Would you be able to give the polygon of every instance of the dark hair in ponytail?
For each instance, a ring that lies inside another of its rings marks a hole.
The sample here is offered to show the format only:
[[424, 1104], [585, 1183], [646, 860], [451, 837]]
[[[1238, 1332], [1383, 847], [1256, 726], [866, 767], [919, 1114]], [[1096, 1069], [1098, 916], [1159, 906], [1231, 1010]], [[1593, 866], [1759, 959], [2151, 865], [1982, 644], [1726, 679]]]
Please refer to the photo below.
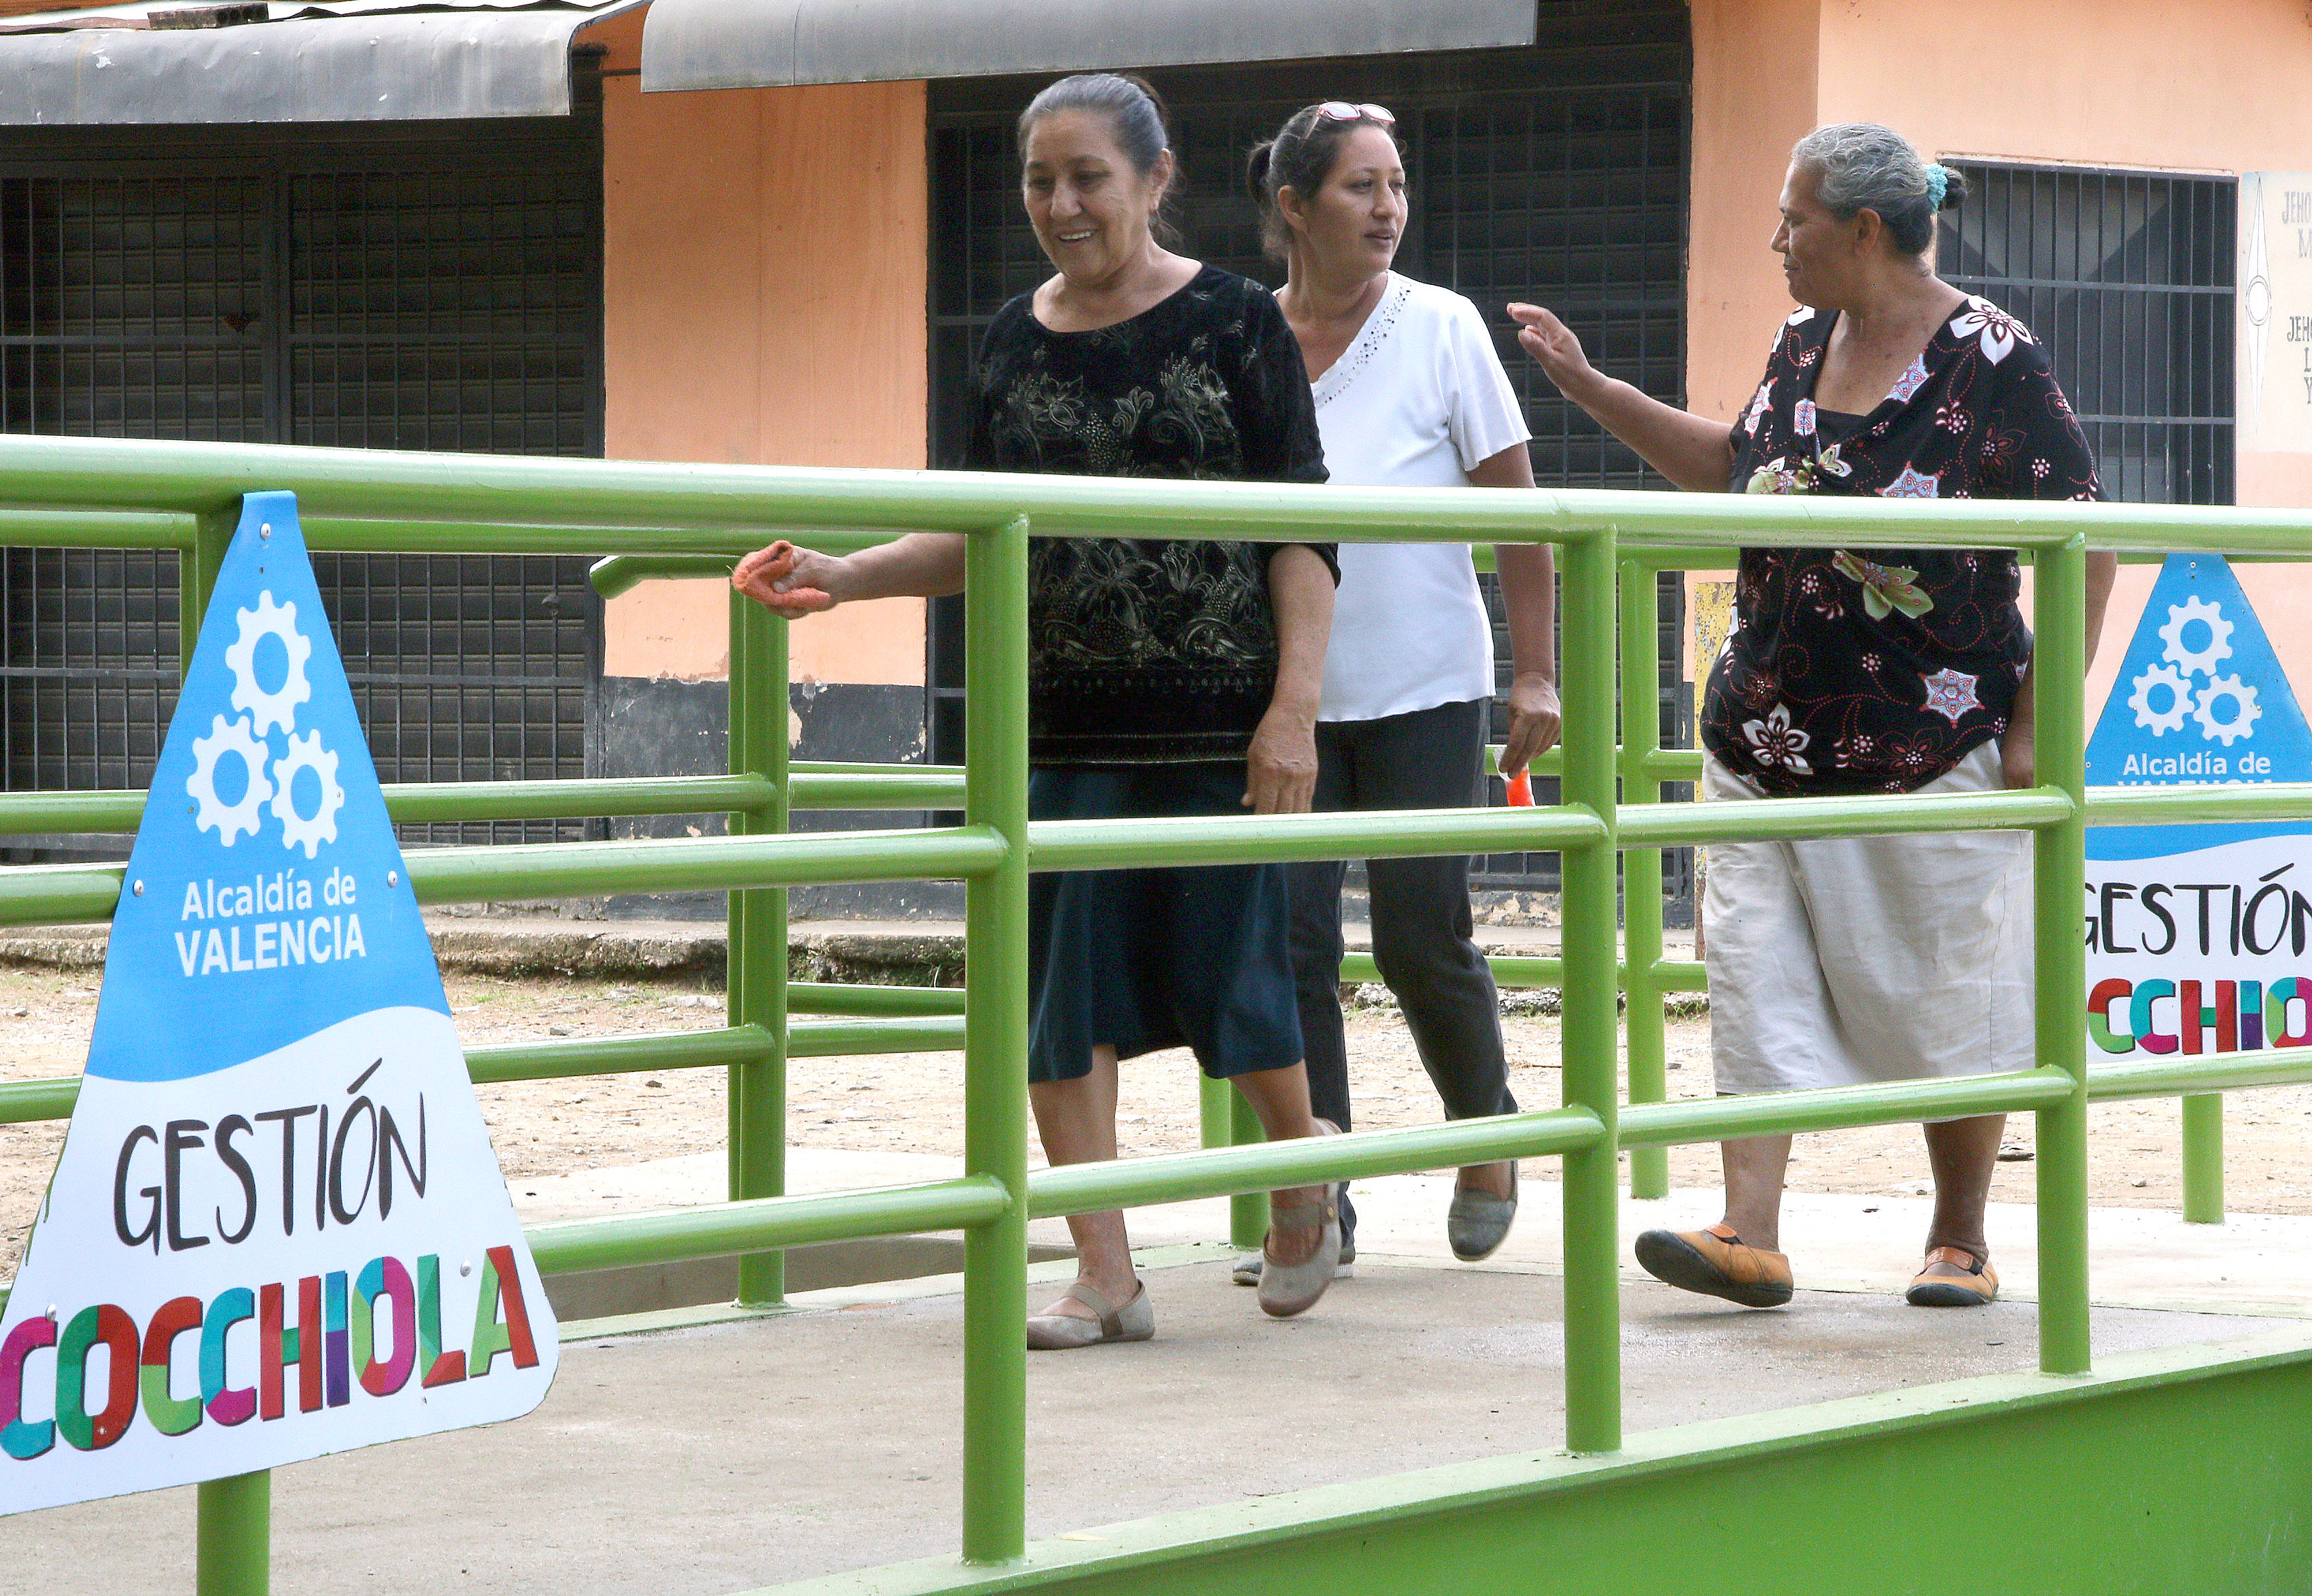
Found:
[[[1055, 81], [1038, 92], [1020, 114], [1016, 133], [1022, 155], [1034, 126], [1046, 117], [1064, 111], [1082, 111], [1103, 117], [1135, 174], [1144, 178], [1171, 148], [1169, 118], [1161, 98], [1149, 83], [1134, 73], [1081, 73]], [[1160, 244], [1178, 245], [1181, 237], [1169, 215], [1178, 178], [1177, 159], [1173, 179], [1151, 217], [1151, 227]]]
[[1246, 189], [1259, 209], [1261, 241], [1268, 255], [1282, 261], [1287, 256], [1291, 235], [1277, 197], [1280, 189], [1290, 186], [1304, 201], [1312, 197], [1333, 171], [1342, 142], [1355, 129], [1366, 127], [1379, 127], [1397, 145], [1394, 127], [1362, 113], [1353, 119], [1325, 117], [1313, 103], [1290, 116], [1274, 136], [1255, 146], [1247, 160]]

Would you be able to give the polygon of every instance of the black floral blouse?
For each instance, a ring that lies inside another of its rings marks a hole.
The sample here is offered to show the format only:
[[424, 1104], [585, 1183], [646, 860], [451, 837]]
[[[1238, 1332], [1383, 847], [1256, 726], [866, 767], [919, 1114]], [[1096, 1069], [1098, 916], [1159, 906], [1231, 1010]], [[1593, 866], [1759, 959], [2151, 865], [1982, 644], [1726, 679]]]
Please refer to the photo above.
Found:
[[[1140, 315], [1098, 331], [1059, 333], [1043, 327], [1024, 294], [1003, 306], [985, 335], [974, 380], [976, 405], [968, 469], [1104, 476], [1320, 483], [1327, 479], [1310, 390], [1298, 343], [1268, 290], [1207, 265], [1187, 285]], [[1266, 574], [1274, 544], [1031, 538], [1029, 573], [1029, 759], [1039, 766], [1108, 766], [1241, 759], [1274, 692], [1278, 645]], [[1317, 549], [1338, 576], [1331, 544]]]
[[[2033, 644], [2019, 608], [2018, 561], [2006, 550], [1744, 548], [1739, 558], [1734, 629], [1707, 682], [1701, 731], [1705, 748], [1726, 767], [1770, 794], [1912, 791], [1949, 772], [1972, 750], [2005, 731]], [[1875, 494], [1889, 497], [2102, 498], [2092, 456], [2044, 349], [2021, 325], [1985, 300], [1971, 296], [1936, 333], [1875, 410], [1859, 418], [1820, 414], [1811, 398], [1835, 314], [1801, 307], [1778, 333], [1763, 384], [1734, 431], [1733, 492]]]

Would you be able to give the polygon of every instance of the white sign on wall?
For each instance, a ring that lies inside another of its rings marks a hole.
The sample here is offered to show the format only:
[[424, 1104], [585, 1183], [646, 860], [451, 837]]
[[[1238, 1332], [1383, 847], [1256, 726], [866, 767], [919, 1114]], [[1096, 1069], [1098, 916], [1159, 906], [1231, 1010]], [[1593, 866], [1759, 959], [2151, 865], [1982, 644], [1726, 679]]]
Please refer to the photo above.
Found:
[[2237, 313], [2237, 440], [2244, 503], [2312, 504], [2312, 172], [2251, 172], [2240, 178]]
[[362, 1445], [517, 1416], [542, 1401], [556, 1367], [556, 1329], [486, 1135], [438, 973], [287, 494], [248, 495], [155, 772], [114, 922], [83, 1085], [0, 1326], [0, 1514], [234, 1475]]

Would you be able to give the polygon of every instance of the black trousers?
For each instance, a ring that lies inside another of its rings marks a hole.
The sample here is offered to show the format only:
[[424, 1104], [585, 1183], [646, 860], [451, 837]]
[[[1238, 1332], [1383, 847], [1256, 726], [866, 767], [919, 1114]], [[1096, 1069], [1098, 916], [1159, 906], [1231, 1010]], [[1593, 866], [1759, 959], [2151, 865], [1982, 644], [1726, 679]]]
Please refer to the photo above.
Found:
[[[1508, 1087], [1497, 990], [1485, 959], [1473, 943], [1467, 856], [1373, 860], [1367, 864], [1374, 955], [1384, 982], [1397, 998], [1419, 1055], [1451, 1119], [1514, 1112], [1518, 1107]], [[1458, 702], [1376, 720], [1318, 723], [1319, 770], [1314, 806], [1318, 811], [1469, 807], [1482, 802], [1485, 700]], [[1344, 1020], [1337, 997], [1344, 950], [1340, 908], [1345, 863], [1336, 861], [1292, 865], [1292, 953], [1313, 1111], [1348, 1130], [1351, 1115]], [[1353, 1214], [1343, 1202], [1344, 1236], [1353, 1230]]]

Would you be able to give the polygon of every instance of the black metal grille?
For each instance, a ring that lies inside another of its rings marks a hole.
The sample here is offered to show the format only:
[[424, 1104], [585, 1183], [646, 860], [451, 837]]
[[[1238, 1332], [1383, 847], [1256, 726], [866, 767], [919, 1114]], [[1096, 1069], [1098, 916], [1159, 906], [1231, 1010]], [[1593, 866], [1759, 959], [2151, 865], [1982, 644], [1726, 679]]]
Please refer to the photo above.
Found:
[[[1398, 267], [1468, 295], [1484, 311], [1526, 407], [1537, 475], [1544, 484], [1617, 487], [1665, 486], [1554, 388], [1517, 348], [1501, 305], [1511, 299], [1540, 299], [1566, 317], [1601, 368], [1675, 404], [1683, 402], [1686, 145], [1691, 69], [1686, 8], [1669, 0], [1542, 0], [1539, 43], [1530, 48], [1150, 73], [1173, 111], [1182, 167], [1178, 215], [1189, 254], [1265, 282], [1281, 282], [1281, 268], [1260, 253], [1256, 213], [1239, 181], [1245, 153], [1300, 104], [1332, 97], [1385, 101], [1398, 118], [1414, 201]], [[1049, 275], [1020, 204], [1012, 120], [1045, 79], [1011, 78], [935, 84], [933, 91], [932, 458], [951, 467], [962, 459], [968, 376], [978, 338], [1002, 303]], [[962, 706], [960, 606], [944, 600], [933, 607], [929, 708], [934, 759], [960, 757]], [[1509, 855], [1481, 861], [1481, 884], [1517, 890], [1554, 886], [1555, 855]], [[1680, 732], [1680, 653], [1668, 651], [1661, 707], [1666, 738]], [[1505, 690], [1510, 657], [1495, 583], [1485, 577]], [[1675, 627], [1683, 605], [1674, 582], [1664, 585], [1665, 621]], [[1496, 707], [1495, 738], [1506, 732], [1505, 710]]]
[[135, 552], [7, 548], [0, 557], [0, 752], [4, 752], [4, 786], [10, 790], [131, 786], [146, 780], [179, 687], [175, 556]]
[[[15, 136], [0, 162], [0, 431], [572, 455], [600, 452], [600, 118], [590, 105], [570, 119], [311, 130], [96, 129]], [[582, 776], [600, 627], [582, 559], [317, 556], [314, 565], [384, 780], [502, 779]], [[178, 678], [174, 557], [12, 549], [0, 557], [0, 782], [11, 788], [136, 785], [146, 781]], [[535, 823], [406, 829], [412, 840], [511, 840], [561, 835], [570, 828]]]
[[2105, 491], [2116, 499], [2154, 503], [2225, 504], [2233, 501], [2233, 300], [2235, 279], [2236, 183], [2225, 179], [1966, 162], [1970, 197], [1943, 218], [1938, 263], [1947, 280], [2001, 304], [2046, 345], [2097, 460]]

